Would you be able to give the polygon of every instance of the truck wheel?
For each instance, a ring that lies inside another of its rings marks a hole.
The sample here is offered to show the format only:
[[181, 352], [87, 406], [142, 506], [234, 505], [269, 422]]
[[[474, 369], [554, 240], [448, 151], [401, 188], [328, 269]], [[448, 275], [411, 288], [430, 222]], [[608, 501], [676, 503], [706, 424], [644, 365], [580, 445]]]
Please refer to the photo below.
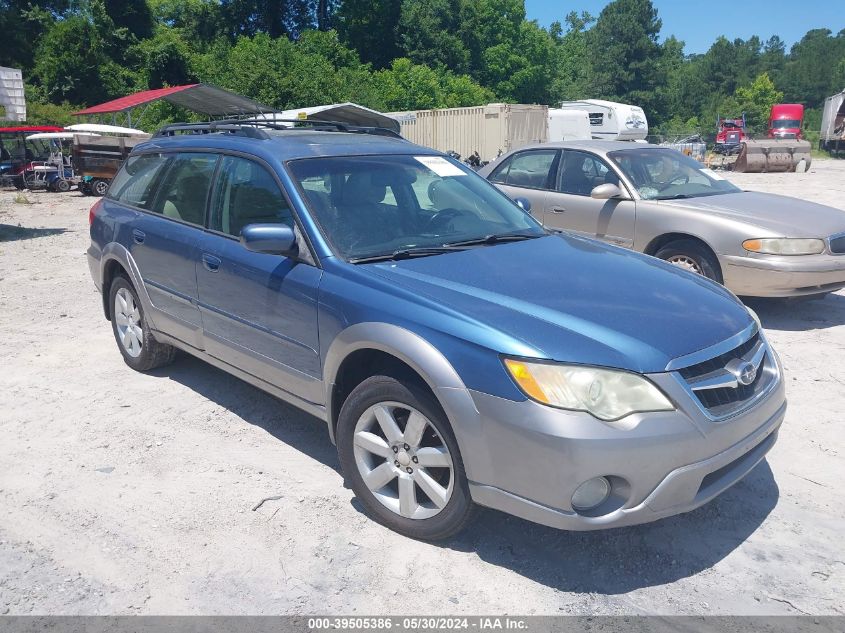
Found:
[[144, 317], [143, 309], [133, 286], [124, 276], [116, 276], [112, 282], [109, 295], [112, 329], [119, 349], [127, 365], [138, 371], [145, 371], [170, 364], [175, 358], [176, 349], [169, 345], [161, 343], [155, 340]]
[[63, 179], [58, 179], [54, 184], [54, 189], [61, 193], [65, 193], [69, 191], [71, 186], [70, 181]]
[[338, 420], [337, 441], [340, 461], [346, 480], [370, 516], [387, 527], [408, 537], [424, 540], [443, 540], [459, 532], [471, 518], [473, 507], [459, 450], [447, 419], [438, 403], [425, 391], [412, 383], [403, 383], [389, 376], [372, 376], [355, 388], [343, 404]]
[[719, 283], [723, 283], [720, 267], [717, 259], [704, 245], [694, 240], [676, 240], [665, 245], [656, 252], [655, 256], [683, 269], [702, 275]]

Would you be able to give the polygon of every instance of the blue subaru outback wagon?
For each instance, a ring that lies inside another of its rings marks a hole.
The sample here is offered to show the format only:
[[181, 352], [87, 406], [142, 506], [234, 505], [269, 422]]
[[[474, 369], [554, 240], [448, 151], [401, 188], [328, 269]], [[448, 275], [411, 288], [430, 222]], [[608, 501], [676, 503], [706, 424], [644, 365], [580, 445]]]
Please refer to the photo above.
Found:
[[786, 408], [781, 366], [754, 316], [724, 287], [653, 258], [569, 234], [550, 234], [524, 210], [466, 167], [439, 153], [371, 130], [326, 124], [289, 128], [256, 122], [169, 126], [135, 149], [91, 214], [90, 268], [121, 353], [129, 366], [141, 372], [170, 363], [179, 348], [321, 418], [337, 448], [346, 480], [371, 517], [401, 533], [420, 539], [444, 539], [464, 527], [477, 504], [564, 529], [582, 530], [638, 524], [697, 508], [736, 482], [762, 460], [775, 441]]

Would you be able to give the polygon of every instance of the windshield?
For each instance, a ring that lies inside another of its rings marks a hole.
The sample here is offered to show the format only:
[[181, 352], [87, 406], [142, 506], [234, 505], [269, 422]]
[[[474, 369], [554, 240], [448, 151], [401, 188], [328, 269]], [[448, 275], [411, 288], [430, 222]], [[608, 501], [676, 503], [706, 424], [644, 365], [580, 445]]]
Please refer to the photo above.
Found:
[[772, 129], [781, 129], [800, 128], [800, 121], [791, 119], [780, 119], [772, 121]]
[[494, 244], [497, 236], [538, 236], [546, 234], [539, 223], [480, 176], [441, 156], [378, 155], [303, 159], [290, 162], [290, 169], [304, 194], [310, 210], [334, 248], [346, 259], [357, 260], [409, 249], [433, 249], [481, 239]]
[[674, 150], [649, 148], [615, 151], [608, 154], [634, 186], [642, 198], [659, 200], [708, 196], [742, 191], [697, 161]]

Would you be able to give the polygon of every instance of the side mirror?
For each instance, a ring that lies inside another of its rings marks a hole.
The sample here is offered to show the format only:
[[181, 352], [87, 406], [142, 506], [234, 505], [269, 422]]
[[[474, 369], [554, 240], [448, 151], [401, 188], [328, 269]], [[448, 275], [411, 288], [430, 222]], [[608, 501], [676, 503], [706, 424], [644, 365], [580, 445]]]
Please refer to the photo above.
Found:
[[240, 239], [241, 244], [249, 251], [260, 253], [280, 255], [288, 257], [295, 256], [298, 252], [295, 234], [291, 227], [281, 224], [249, 224], [242, 229]]
[[617, 185], [610, 183], [605, 183], [594, 188], [591, 192], [591, 197], [595, 199], [602, 199], [604, 200], [617, 198], [628, 199]]
[[515, 203], [525, 211], [528, 213], [531, 213], [531, 202], [527, 198], [523, 197], [518, 197], [514, 199]]

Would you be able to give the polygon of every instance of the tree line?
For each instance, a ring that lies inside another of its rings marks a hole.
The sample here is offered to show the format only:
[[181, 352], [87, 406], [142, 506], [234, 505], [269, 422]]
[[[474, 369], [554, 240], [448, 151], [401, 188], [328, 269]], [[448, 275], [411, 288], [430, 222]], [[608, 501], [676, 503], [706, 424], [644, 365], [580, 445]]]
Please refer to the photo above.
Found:
[[[350, 100], [383, 111], [469, 106], [494, 101], [549, 104], [583, 98], [601, 98], [643, 106], [653, 128], [668, 134], [713, 130], [717, 115], [747, 114], [752, 131], [762, 131], [771, 102], [799, 102], [810, 108], [806, 124], [816, 130], [823, 98], [845, 88], [845, 30], [813, 29], [789, 49], [777, 35], [732, 40], [719, 36], [704, 54], [686, 55], [682, 40], [661, 34], [662, 22], [651, 0], [613, 0], [596, 16], [573, 9], [546, 28], [527, 18], [522, 0], [49, 0], [0, 0], [0, 65], [23, 69], [31, 121], [69, 123], [71, 111], [144, 89], [202, 81], [218, 85], [279, 109]], [[145, 111], [141, 125], [149, 128], [185, 115], [159, 103]]]

